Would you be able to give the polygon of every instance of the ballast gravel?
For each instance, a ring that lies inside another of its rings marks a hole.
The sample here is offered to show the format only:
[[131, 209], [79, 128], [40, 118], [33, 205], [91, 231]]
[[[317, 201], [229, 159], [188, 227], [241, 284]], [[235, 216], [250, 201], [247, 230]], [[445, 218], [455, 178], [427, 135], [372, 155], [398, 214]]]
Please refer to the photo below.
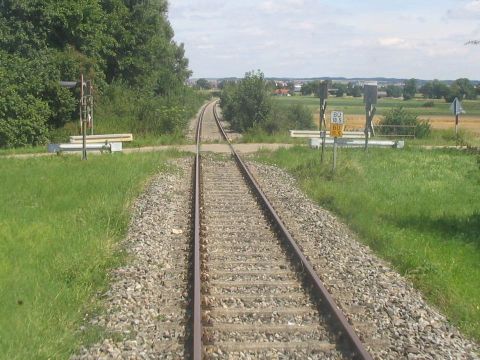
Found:
[[184, 348], [186, 324], [188, 320], [187, 308], [189, 295], [188, 290], [189, 235], [191, 159], [181, 159], [176, 165], [180, 168], [177, 173], [161, 173], [154, 177], [143, 195], [138, 198], [133, 207], [134, 212], [126, 240], [122, 244], [128, 254], [129, 258], [126, 265], [113, 271], [111, 277], [111, 286], [106, 295], [105, 312], [91, 320], [91, 324], [105, 328], [107, 337], [102, 342], [87, 348], [83, 348], [71, 359], [177, 359], [187, 357]]
[[366, 246], [360, 243], [352, 232], [333, 215], [313, 203], [297, 188], [295, 179], [277, 167], [260, 164], [250, 161], [249, 167], [296, 241], [302, 249], [333, 296], [375, 359], [479, 359], [479, 345], [467, 339], [435, 309], [426, 303], [419, 292], [413, 288], [410, 282], [395, 272], [389, 264], [379, 258]]

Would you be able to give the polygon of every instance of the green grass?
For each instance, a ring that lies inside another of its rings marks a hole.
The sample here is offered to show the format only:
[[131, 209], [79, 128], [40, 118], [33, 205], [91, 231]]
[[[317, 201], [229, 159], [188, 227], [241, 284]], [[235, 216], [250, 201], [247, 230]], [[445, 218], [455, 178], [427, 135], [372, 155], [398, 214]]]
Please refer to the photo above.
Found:
[[430, 135], [425, 138], [407, 139], [406, 142], [407, 146], [413, 146], [411, 147], [420, 146], [463, 146], [480, 147], [480, 137], [468, 131], [460, 130], [457, 137], [453, 129], [446, 130], [432, 129]]
[[[451, 115], [450, 104], [442, 100], [413, 99], [406, 101], [400, 99], [380, 98], [376, 106], [378, 115], [385, 115], [386, 111], [394, 107], [402, 106], [409, 110], [415, 111], [416, 114], [422, 116], [444, 115], [446, 116]], [[342, 97], [344, 98], [329, 97], [328, 102], [328, 109], [342, 111], [347, 115], [364, 114], [365, 110], [362, 98]], [[314, 111], [319, 111], [319, 99], [311, 96], [295, 96], [291, 97], [273, 97], [276, 102], [286, 105], [300, 103], [309, 107]], [[466, 113], [464, 116], [480, 116], [480, 100], [463, 100], [462, 105]], [[422, 106], [428, 101], [434, 101], [434, 107], [426, 107]]]
[[0, 156], [11, 155], [23, 154], [38, 153], [46, 152], [48, 147], [44, 146], [34, 146], [36, 147], [31, 147], [11, 148], [0, 148]]
[[84, 332], [78, 332], [85, 314], [95, 312], [98, 306], [95, 294], [105, 288], [107, 270], [119, 264], [124, 258], [116, 243], [126, 234], [129, 216], [129, 206], [144, 186], [149, 176], [158, 171], [174, 171], [165, 163], [167, 159], [181, 155], [175, 152], [158, 152], [145, 154], [90, 156], [88, 161], [82, 162], [77, 156], [19, 159], [0, 158], [0, 204], [0, 331], [0, 359], [66, 359], [80, 344], [97, 339], [103, 329], [91, 328]]
[[261, 161], [276, 164], [292, 173], [299, 181], [301, 187], [316, 202], [340, 215], [362, 239], [384, 258], [388, 260], [403, 274], [410, 278], [430, 302], [437, 306], [466, 333], [480, 341], [480, 156], [454, 150], [438, 150], [432, 151], [415, 149], [397, 150], [370, 149], [367, 153], [353, 149], [340, 149], [337, 173], [331, 173], [331, 149], [327, 153], [327, 161], [321, 165], [319, 151], [301, 147], [296, 147], [288, 150], [284, 149], [271, 153], [263, 151], [259, 157]]

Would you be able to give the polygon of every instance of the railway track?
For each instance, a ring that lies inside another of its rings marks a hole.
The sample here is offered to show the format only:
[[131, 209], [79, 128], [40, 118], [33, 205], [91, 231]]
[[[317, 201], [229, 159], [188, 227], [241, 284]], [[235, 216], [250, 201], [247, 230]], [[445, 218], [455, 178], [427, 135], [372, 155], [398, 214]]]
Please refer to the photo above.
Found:
[[[372, 359], [355, 333], [326, 291], [312, 267], [293, 240], [243, 162], [232, 147], [232, 158], [228, 161], [220, 161], [200, 156], [202, 128], [212, 124], [202, 124], [204, 119], [215, 120], [223, 139], [227, 139], [216, 114], [215, 104], [207, 104], [200, 115], [196, 133], [197, 149], [195, 164], [194, 203], [193, 313], [192, 354], [193, 359], [228, 358], [279, 358], [340, 359], [347, 358]], [[211, 115], [206, 116], [206, 110], [212, 111]]]

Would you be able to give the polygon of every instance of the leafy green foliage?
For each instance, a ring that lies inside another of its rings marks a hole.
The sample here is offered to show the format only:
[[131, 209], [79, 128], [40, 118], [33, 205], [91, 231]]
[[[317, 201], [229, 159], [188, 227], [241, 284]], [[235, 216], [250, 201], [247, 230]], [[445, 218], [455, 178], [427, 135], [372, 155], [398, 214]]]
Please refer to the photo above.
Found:
[[211, 84], [206, 79], [202, 78], [196, 81], [196, 86], [200, 88], [201, 89], [205, 89], [207, 90], [211, 88]]
[[243, 132], [265, 132], [268, 134], [274, 134], [291, 129], [309, 129], [313, 127], [312, 116], [312, 112], [305, 106], [299, 103], [288, 106], [273, 106], [271, 95], [271, 85], [266, 82], [261, 72], [250, 72], [238, 83], [226, 83], [221, 94], [221, 104], [223, 115], [231, 124], [233, 129]]
[[223, 90], [221, 98], [221, 103], [223, 114], [227, 121], [230, 121], [232, 128], [237, 131], [245, 131], [251, 128], [262, 125], [266, 121], [271, 109], [271, 98], [268, 86], [261, 71], [255, 72], [247, 72], [244, 79], [237, 83], [230, 83], [226, 84]]
[[386, 92], [388, 97], [391, 97], [398, 98], [402, 96], [402, 88], [391, 84], [386, 87]]
[[182, 136], [188, 120], [192, 118], [206, 97], [189, 88], [185, 87], [170, 96], [161, 97], [142, 93], [135, 89], [127, 88], [120, 84], [114, 83], [106, 89], [97, 106], [96, 117], [103, 119], [97, 123], [97, 130], [106, 133], [110, 133], [114, 131], [130, 133], [145, 137], [176, 134]]
[[297, 129], [305, 130], [312, 129], [314, 126], [312, 119], [312, 112], [305, 106], [299, 103], [283, 106], [276, 104], [275, 103], [265, 123], [259, 126], [260, 130], [264, 131], [268, 134], [277, 134], [288, 131], [288, 130]]
[[449, 88], [447, 84], [436, 79], [432, 81], [425, 83], [419, 90], [425, 98], [435, 99], [439, 99], [443, 98], [449, 94]]
[[50, 77], [58, 73], [56, 67], [48, 61], [49, 55], [47, 51], [39, 56], [31, 59], [24, 58], [0, 51], [0, 147], [9, 147], [44, 144], [46, 140], [49, 126], [62, 126], [75, 108], [75, 104], [68, 90], [61, 88], [58, 81], [52, 81]]
[[[173, 40], [173, 31], [167, 19], [167, 0], [142, 1], [138, 0], [85, 0], [80, 2], [72, 0], [3, 0], [0, 9], [0, 98], [10, 97], [0, 111], [0, 146], [17, 146], [44, 142], [49, 129], [62, 127], [75, 116], [79, 93], [59, 87], [59, 80], [76, 81], [81, 73], [94, 82], [99, 94], [114, 82], [133, 88], [147, 98], [154, 96], [175, 97], [184, 87], [184, 81], [190, 74], [182, 43], [178, 45]], [[172, 125], [165, 123], [166, 131], [171, 131]]]
[[381, 127], [379, 129], [380, 134], [391, 135], [414, 135], [418, 138], [422, 138], [428, 136], [430, 133], [430, 124], [426, 121], [419, 121], [417, 115], [406, 110], [402, 106], [389, 110], [380, 122]]
[[456, 97], [460, 100], [466, 99], [470, 100], [474, 100], [477, 96], [475, 88], [472, 84], [469, 79], [465, 78], [461, 78], [454, 81], [450, 87], [449, 92], [445, 97], [446, 102], [452, 102]]
[[416, 79], [412, 78], [412, 79], [406, 81], [403, 90], [403, 96], [404, 100], [409, 100], [415, 97], [415, 96], [417, 89], [417, 83]]

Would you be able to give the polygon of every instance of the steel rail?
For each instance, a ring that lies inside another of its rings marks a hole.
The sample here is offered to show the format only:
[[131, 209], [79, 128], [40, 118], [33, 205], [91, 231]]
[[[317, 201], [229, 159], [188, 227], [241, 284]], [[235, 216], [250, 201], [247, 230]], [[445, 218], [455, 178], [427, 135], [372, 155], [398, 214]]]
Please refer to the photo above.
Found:
[[372, 357], [366, 349], [353, 328], [349, 323], [342, 311], [339, 308], [319, 277], [311, 264], [305, 256], [302, 251], [285, 226], [248, 168], [231, 144], [223, 128], [220, 123], [216, 109], [214, 104], [214, 118], [224, 138], [230, 146], [233, 155], [240, 169], [247, 179], [263, 206], [274, 227], [280, 236], [285, 240], [288, 247], [292, 249], [296, 260], [300, 263], [306, 274], [308, 279], [313, 286], [315, 291], [322, 299], [324, 303], [340, 327], [340, 330], [345, 336], [356, 355], [358, 359], [367, 360], [372, 360]]
[[200, 202], [201, 178], [200, 174], [201, 168], [200, 142], [201, 138], [201, 132], [203, 117], [207, 107], [210, 104], [206, 104], [201, 111], [198, 119], [196, 131], [196, 149], [194, 175], [195, 179], [194, 200], [194, 246], [193, 269], [193, 311], [192, 315], [193, 321], [192, 348], [192, 358], [195, 360], [201, 360], [203, 348], [202, 339], [201, 308], [201, 268], [200, 245], [200, 233], [201, 209]]

